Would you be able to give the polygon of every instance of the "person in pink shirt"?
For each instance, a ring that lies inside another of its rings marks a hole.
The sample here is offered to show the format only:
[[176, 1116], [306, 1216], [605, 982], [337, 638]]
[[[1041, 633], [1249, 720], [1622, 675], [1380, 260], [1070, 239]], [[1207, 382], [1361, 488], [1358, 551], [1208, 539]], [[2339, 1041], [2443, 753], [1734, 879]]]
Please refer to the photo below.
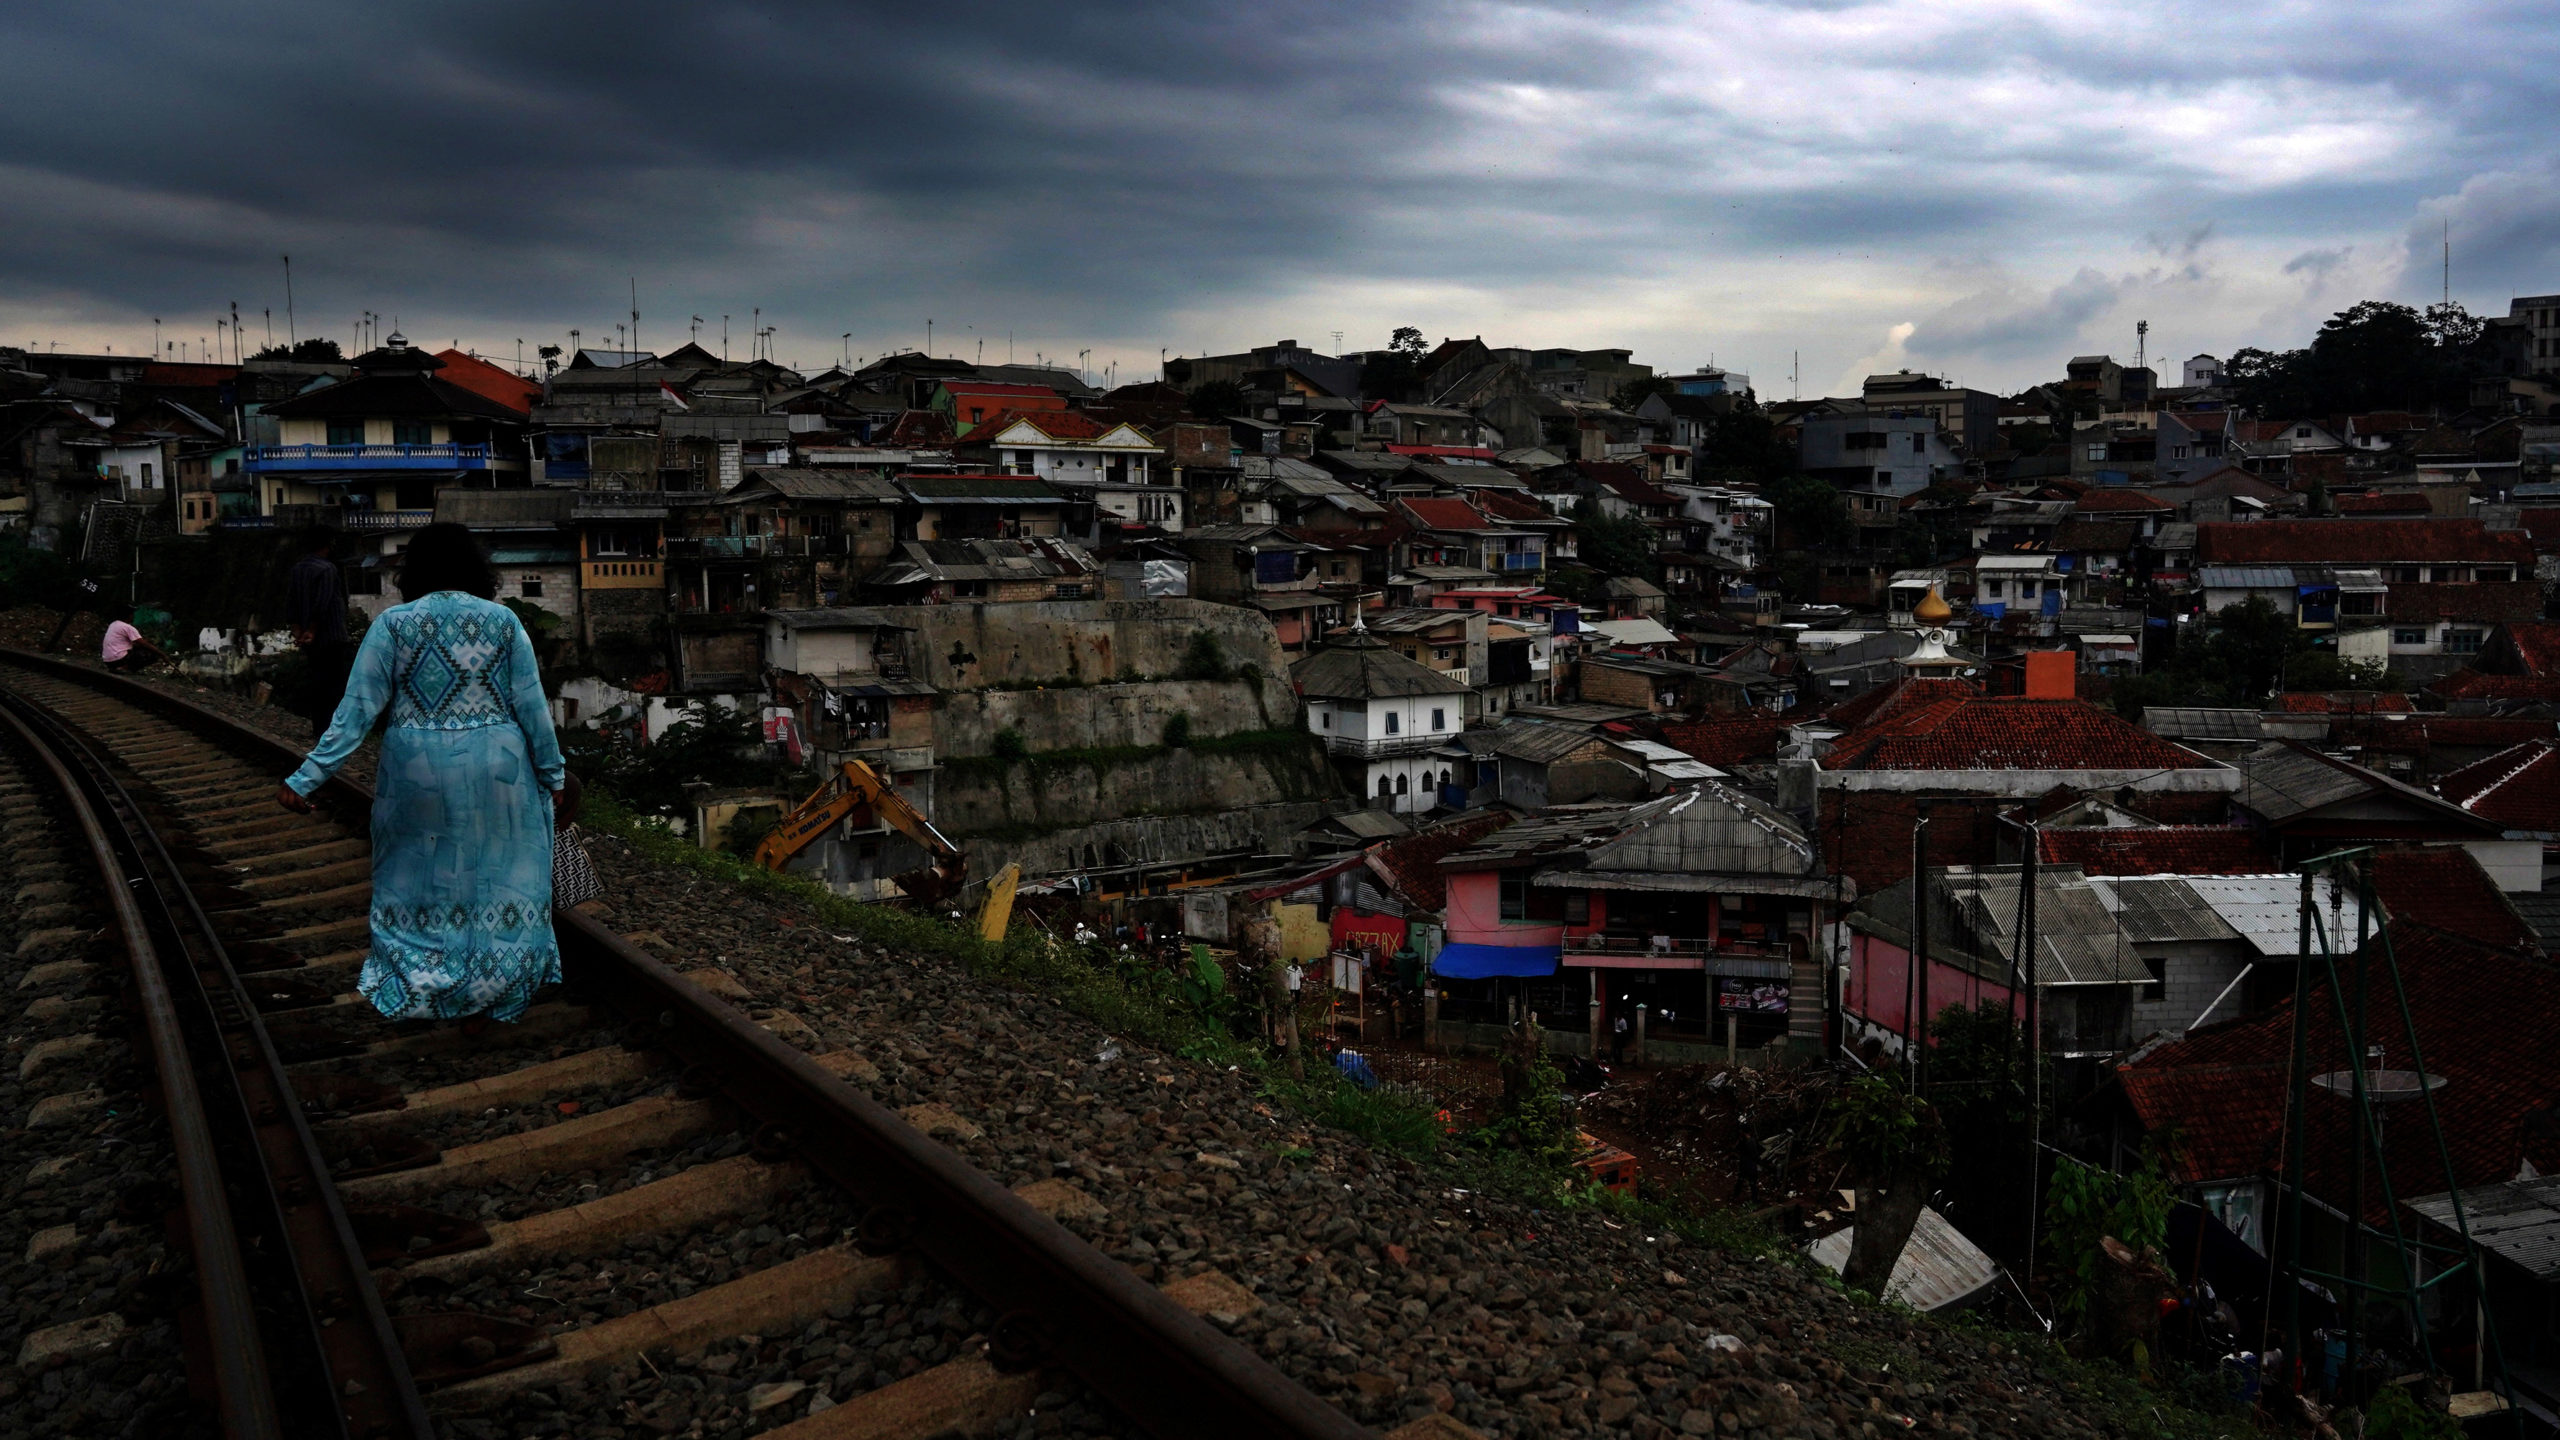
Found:
[[121, 671], [139, 670], [167, 656], [124, 617], [112, 619], [105, 632], [101, 647], [101, 658], [109, 669]]

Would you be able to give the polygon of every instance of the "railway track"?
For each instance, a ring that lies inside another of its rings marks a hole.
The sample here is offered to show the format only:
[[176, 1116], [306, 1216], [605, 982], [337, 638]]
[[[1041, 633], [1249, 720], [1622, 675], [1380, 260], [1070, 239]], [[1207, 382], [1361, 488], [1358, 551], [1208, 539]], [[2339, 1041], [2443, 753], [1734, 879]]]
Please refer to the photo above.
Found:
[[[1005, 1189], [927, 1135], [955, 1117], [890, 1111], [864, 1093], [874, 1067], [853, 1051], [813, 1054], [816, 1032], [786, 1011], [754, 1019], [722, 997], [735, 983], [717, 970], [679, 974], [586, 915], [559, 916], [566, 986], [477, 1041], [450, 1026], [390, 1025], [352, 993], [368, 940], [370, 790], [341, 776], [312, 816], [283, 812], [272, 793], [300, 756], [271, 737], [139, 683], [21, 652], [0, 652], [0, 744], [57, 790], [111, 908], [171, 1143], [201, 1326], [189, 1364], [231, 1437], [480, 1434], [472, 1419], [595, 1409], [665, 1432], [708, 1409], [791, 1440], [936, 1434], [1023, 1417], [1043, 1395], [1084, 1392], [1106, 1427], [1166, 1436], [1345, 1437], [1369, 1434], [1211, 1323], [1253, 1310], [1254, 1296], [1215, 1270], [1153, 1287], [1061, 1226], [1056, 1217], [1101, 1203], [1059, 1179]], [[848, 1394], [756, 1374], [820, 1375], [883, 1328], [882, 1316], [939, 1316], [933, 1363]], [[669, 1421], [597, 1384], [638, 1358], [707, 1402]]]

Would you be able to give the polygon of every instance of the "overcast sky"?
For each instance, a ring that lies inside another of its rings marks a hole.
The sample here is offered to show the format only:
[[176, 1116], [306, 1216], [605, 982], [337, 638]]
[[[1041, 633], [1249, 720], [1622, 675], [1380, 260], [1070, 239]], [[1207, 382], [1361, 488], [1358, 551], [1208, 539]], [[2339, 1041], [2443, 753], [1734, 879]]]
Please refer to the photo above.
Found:
[[2158, 359], [2305, 341], [2321, 317], [2360, 298], [2435, 299], [2442, 223], [2452, 221], [2455, 298], [2502, 315], [2512, 294], [2560, 292], [2560, 14], [2546, 3], [2008, 3], [1992, 0], [1635, 5], [1155, 4], [336, 4], [11, 6], [0, 22], [0, 343], [148, 349], [153, 329], [194, 346], [235, 299], [255, 341], [287, 326], [281, 254], [292, 254], [297, 327], [348, 342], [359, 310], [393, 316], [413, 340], [511, 355], [580, 330], [609, 346], [636, 276], [646, 346], [680, 343], [697, 314], [741, 356], [759, 306], [782, 360], [808, 368], [925, 343], [963, 358], [1046, 355], [1153, 379], [1160, 353], [1226, 352], [1289, 337], [1324, 350], [1381, 346], [1396, 325], [1520, 346], [1623, 346], [1660, 368], [1721, 362], [1783, 398], [1799, 351], [1803, 394], [1836, 393], [1868, 370], [1910, 365], [2002, 391], [2056, 376], [2071, 353], [2132, 354], [2139, 319]]

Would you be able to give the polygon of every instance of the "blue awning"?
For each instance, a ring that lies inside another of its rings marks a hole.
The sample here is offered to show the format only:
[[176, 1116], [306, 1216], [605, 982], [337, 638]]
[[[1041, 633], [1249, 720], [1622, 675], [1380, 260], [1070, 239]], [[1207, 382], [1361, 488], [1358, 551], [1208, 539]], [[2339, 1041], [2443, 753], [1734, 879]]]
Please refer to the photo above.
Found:
[[1430, 962], [1433, 973], [1449, 977], [1471, 979], [1503, 977], [1540, 978], [1554, 975], [1560, 960], [1560, 946], [1501, 946], [1461, 943], [1446, 944]]

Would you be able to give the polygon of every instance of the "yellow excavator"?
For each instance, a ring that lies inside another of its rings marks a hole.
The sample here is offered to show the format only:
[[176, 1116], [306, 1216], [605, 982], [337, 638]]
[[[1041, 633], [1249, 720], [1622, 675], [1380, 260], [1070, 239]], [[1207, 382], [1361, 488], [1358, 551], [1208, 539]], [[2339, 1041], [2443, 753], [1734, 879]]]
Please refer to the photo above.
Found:
[[895, 877], [909, 897], [928, 905], [939, 904], [957, 895], [966, 878], [966, 856], [874, 769], [859, 759], [845, 759], [824, 784], [774, 825], [753, 851], [753, 862], [779, 872], [796, 856], [838, 824], [868, 809], [877, 820], [912, 839], [933, 858], [927, 867]]

